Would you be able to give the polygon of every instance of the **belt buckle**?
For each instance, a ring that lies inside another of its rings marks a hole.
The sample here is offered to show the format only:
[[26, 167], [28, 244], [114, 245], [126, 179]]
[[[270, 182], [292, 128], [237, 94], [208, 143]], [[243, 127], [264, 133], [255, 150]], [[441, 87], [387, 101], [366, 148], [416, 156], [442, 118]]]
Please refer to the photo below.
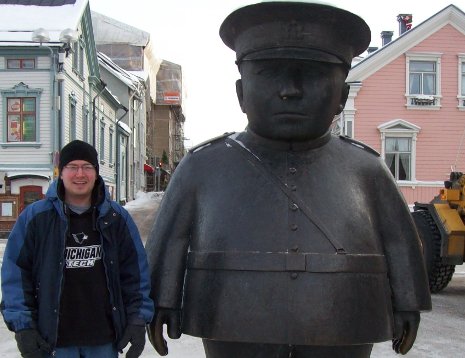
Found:
[[305, 272], [306, 270], [306, 255], [301, 253], [287, 253], [286, 256], [286, 271], [299, 272]]

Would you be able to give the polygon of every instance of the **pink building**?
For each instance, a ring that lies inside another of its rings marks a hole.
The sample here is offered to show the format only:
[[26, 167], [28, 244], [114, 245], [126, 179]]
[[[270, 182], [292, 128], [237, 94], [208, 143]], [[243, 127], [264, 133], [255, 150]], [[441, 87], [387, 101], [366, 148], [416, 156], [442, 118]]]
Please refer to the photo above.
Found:
[[[442, 10], [414, 28], [407, 30], [400, 36], [369, 55], [353, 67], [348, 77], [351, 88], [348, 101], [338, 123], [344, 133], [371, 146], [379, 152], [395, 177], [408, 203], [412, 205], [415, 201], [429, 202], [439, 191], [451, 170], [465, 172], [465, 13], [452, 4]], [[399, 19], [400, 25], [405, 20]]]

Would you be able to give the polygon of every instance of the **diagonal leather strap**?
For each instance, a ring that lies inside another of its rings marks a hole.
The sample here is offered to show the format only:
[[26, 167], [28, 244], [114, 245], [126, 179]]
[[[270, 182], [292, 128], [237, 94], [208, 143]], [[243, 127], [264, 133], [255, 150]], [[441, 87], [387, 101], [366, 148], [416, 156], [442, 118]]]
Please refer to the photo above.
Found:
[[241, 155], [255, 170], [259, 171], [262, 175], [279, 188], [281, 192], [285, 194], [291, 201], [296, 204], [304, 215], [322, 232], [325, 237], [334, 248], [337, 254], [346, 254], [346, 252], [341, 244], [329, 234], [329, 232], [324, 225], [301, 199], [294, 195], [287, 185], [281, 181], [281, 179], [271, 171], [263, 164], [258, 156], [257, 156], [240, 142], [231, 137], [226, 138], [226, 143], [238, 151]]

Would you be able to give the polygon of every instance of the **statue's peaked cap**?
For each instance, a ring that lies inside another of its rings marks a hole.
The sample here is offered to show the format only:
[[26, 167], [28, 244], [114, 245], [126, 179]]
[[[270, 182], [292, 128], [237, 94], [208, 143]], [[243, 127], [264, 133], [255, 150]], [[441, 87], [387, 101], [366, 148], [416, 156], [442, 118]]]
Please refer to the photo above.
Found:
[[350, 67], [352, 59], [365, 51], [371, 41], [371, 32], [365, 21], [358, 16], [345, 10], [325, 4], [305, 2], [285, 2], [264, 2], [246, 6], [238, 9], [233, 12], [225, 19], [220, 28], [220, 36], [225, 44], [236, 52], [237, 62], [247, 60], [293, 58], [313, 60], [334, 63], [343, 63]]

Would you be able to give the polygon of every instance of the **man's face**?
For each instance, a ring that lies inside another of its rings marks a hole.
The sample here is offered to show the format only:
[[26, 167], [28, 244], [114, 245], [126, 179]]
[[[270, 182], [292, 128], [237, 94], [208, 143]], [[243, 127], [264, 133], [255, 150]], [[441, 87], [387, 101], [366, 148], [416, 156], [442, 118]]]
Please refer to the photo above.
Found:
[[97, 178], [97, 174], [95, 169], [89, 162], [82, 160], [75, 160], [68, 163], [62, 170], [60, 176], [63, 182], [65, 189], [65, 201], [70, 204], [77, 204], [77, 205], [86, 203], [90, 204], [91, 198], [91, 194]]
[[247, 114], [250, 129], [260, 136], [273, 139], [299, 141], [318, 138], [327, 132], [335, 115], [341, 112], [347, 98], [348, 90], [345, 80], [347, 73], [342, 66], [333, 64], [313, 61], [287, 59], [285, 60], [266, 60], [244, 61], [240, 66], [242, 79], [237, 84], [237, 93], [243, 112]]

